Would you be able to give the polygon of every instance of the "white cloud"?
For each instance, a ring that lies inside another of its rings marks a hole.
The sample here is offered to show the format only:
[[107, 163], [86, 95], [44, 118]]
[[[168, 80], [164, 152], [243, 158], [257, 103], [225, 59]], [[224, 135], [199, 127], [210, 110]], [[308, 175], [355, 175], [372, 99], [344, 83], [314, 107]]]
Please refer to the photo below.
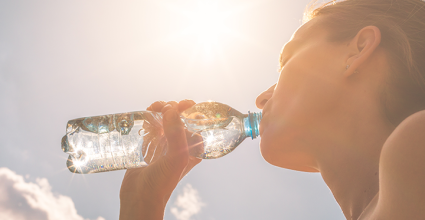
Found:
[[[19, 175], [7, 168], [2, 168], [0, 168], [0, 220], [25, 220], [29, 219], [34, 220], [85, 220], [82, 216], [78, 215], [73, 202], [71, 198], [66, 196], [51, 192], [51, 187], [46, 178], [37, 178], [35, 183], [31, 182], [25, 182], [24, 177]], [[106, 220], [103, 218], [98, 216], [97, 220]]]
[[172, 208], [171, 206], [171, 212], [175, 217], [176, 219], [181, 220], [190, 220], [190, 219], [193, 215], [198, 214], [201, 210], [201, 208], [206, 204], [202, 203], [201, 199], [197, 190], [193, 188], [190, 184], [187, 184], [184, 188], [182, 194], [178, 195], [177, 199], [173, 206]]

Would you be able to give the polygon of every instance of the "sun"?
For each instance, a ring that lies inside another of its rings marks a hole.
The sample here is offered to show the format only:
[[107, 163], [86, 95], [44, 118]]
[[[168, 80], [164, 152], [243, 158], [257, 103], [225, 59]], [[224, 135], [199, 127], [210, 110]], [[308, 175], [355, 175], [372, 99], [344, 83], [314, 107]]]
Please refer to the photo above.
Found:
[[221, 38], [226, 37], [226, 34], [229, 34], [229, 28], [225, 24], [227, 16], [224, 12], [219, 10], [217, 1], [198, 1], [197, 4], [196, 11], [190, 12], [186, 15], [190, 18], [189, 33], [195, 36], [197, 44], [203, 48], [205, 52], [209, 52], [215, 47], [219, 46]]
[[224, 1], [214, 0], [191, 0], [189, 1], [185, 1], [186, 4], [182, 4], [176, 5], [176, 3], [163, 1], [162, 3], [169, 11], [178, 15], [182, 18], [179, 21], [181, 29], [179, 29], [178, 33], [175, 33], [168, 39], [172, 38], [174, 42], [179, 42], [189, 43], [198, 55], [202, 55], [204, 58], [211, 59], [218, 55], [230, 40], [237, 38], [240, 34], [234, 26], [229, 26], [233, 19], [246, 9], [246, 5], [241, 5], [231, 8], [225, 5]]

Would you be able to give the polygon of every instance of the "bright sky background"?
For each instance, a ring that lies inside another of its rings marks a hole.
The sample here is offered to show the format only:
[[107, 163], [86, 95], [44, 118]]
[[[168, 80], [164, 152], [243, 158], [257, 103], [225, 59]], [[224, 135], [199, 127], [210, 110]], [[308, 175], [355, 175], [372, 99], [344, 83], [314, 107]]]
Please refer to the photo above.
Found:
[[[281, 48], [300, 24], [304, 8], [310, 0], [123, 0], [75, 0], [69, 1], [47, 0], [0, 0], [0, 168], [0, 220], [11, 216], [15, 219], [98, 219], [119, 219], [119, 191], [124, 171], [85, 175], [74, 175], [65, 168], [66, 156], [59, 146], [68, 120], [79, 117], [143, 110], [156, 100], [179, 100], [187, 98], [197, 101], [215, 100], [227, 104], [243, 112], [258, 111], [254, 103], [255, 97], [278, 79], [278, 55]], [[204, 161], [184, 178], [169, 201], [165, 215], [166, 220], [286, 219], [291, 220], [332, 219], [344, 219], [342, 213], [320, 175], [296, 172], [275, 167], [264, 161], [259, 152], [258, 141], [247, 140], [232, 153], [220, 159]]]

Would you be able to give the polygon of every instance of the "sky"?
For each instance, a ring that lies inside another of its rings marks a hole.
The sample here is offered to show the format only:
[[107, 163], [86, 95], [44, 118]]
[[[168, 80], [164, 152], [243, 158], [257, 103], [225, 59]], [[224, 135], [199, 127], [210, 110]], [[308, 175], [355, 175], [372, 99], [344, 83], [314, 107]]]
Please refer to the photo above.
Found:
[[[143, 110], [155, 101], [192, 99], [198, 102], [213, 100], [228, 104], [241, 112], [258, 111], [254, 102], [257, 95], [275, 83], [278, 77], [278, 56], [281, 48], [301, 23], [304, 9], [309, 0], [136, 0], [79, 0], [69, 1], [47, 0], [0, 0], [0, 220], [42, 219], [87, 220], [102, 220], [119, 219], [119, 190], [125, 170], [85, 175], [73, 174], [66, 169], [66, 154], [62, 152], [60, 144], [68, 120], [80, 117]], [[278, 219], [299, 220], [323, 219], [332, 220], [344, 219], [342, 212], [320, 175], [287, 170], [270, 165], [261, 157], [258, 140], [245, 140], [234, 152], [222, 158], [203, 161], [180, 182], [167, 204], [164, 220]]]

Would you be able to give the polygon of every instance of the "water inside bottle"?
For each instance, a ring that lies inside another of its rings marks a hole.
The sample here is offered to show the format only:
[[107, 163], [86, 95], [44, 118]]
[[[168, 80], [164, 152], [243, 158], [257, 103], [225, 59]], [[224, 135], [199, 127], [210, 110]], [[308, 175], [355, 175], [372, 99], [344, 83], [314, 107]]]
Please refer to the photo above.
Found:
[[195, 150], [197, 152], [194, 156], [204, 159], [212, 159], [221, 157], [233, 151], [246, 137], [244, 131], [243, 118], [246, 116], [225, 104], [214, 102], [203, 102], [205, 103], [200, 103], [187, 110], [182, 113], [182, 117], [189, 131], [201, 135], [203, 140], [203, 145], [198, 145], [197, 148], [203, 148]]
[[[92, 173], [146, 166], [166, 153], [167, 144], [162, 125], [162, 114], [148, 111], [126, 113], [82, 118], [70, 120], [67, 125], [67, 133], [62, 140], [62, 150], [69, 154], [67, 165], [71, 172], [82, 173]], [[181, 115], [182, 121], [186, 124], [188, 137], [189, 151], [192, 156], [205, 159], [219, 158], [233, 151], [246, 137], [244, 129], [244, 121], [245, 115], [224, 104], [213, 102], [200, 103], [185, 111]]]
[[159, 113], [142, 114], [144, 112], [133, 112], [120, 114], [91, 117], [75, 119], [68, 122], [67, 127], [67, 133], [62, 140], [62, 150], [70, 155], [67, 164], [70, 171], [80, 173], [86, 173], [99, 172], [137, 167], [146, 166], [158, 157], [158, 155], [162, 155], [166, 142], [162, 127], [162, 119]]

